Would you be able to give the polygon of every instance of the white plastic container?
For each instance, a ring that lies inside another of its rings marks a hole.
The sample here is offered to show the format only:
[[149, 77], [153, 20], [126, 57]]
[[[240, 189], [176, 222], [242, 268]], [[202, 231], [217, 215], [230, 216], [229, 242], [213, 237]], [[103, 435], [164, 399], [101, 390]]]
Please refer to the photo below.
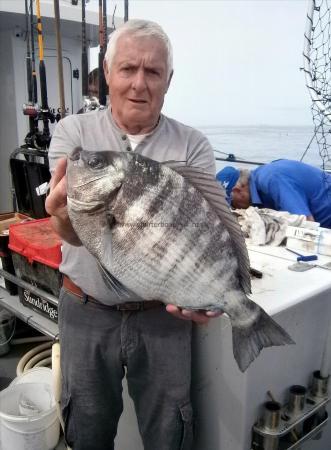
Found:
[[319, 227], [315, 230], [302, 227], [296, 227], [288, 226], [286, 231], [287, 241], [287, 246], [292, 249], [299, 251], [303, 251], [309, 253], [317, 253], [322, 255], [331, 256], [331, 230], [329, 229]]
[[0, 445], [1, 450], [50, 450], [55, 448], [59, 440], [60, 427], [56, 412], [55, 401], [52, 392], [51, 386], [45, 383], [17, 383], [0, 392], [0, 436], [1, 440]]
[[24, 372], [18, 376], [11, 382], [10, 386], [23, 383], [43, 383], [48, 385], [52, 388], [53, 384], [52, 377], [52, 369], [45, 367], [36, 367], [28, 370]]

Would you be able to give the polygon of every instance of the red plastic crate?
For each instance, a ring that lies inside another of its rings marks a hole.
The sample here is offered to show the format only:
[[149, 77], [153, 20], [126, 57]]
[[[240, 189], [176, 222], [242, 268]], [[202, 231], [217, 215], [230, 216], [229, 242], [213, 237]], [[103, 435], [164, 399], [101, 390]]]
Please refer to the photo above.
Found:
[[22, 255], [31, 263], [34, 261], [44, 264], [57, 270], [61, 261], [61, 239], [52, 228], [49, 217], [44, 219], [34, 220], [25, 223], [21, 223], [10, 225], [9, 230], [9, 243], [8, 247], [13, 251]]
[[[2, 264], [2, 268], [6, 271], [13, 275], [15, 275], [11, 253], [8, 248], [9, 238], [9, 227], [11, 224], [18, 223], [24, 221], [31, 220], [31, 218], [23, 214], [15, 212], [10, 212], [6, 213], [0, 213], [0, 256]], [[10, 295], [17, 295], [17, 285], [6, 279], [4, 281], [6, 290], [8, 291]]]
[[[14, 224], [9, 227], [9, 242], [8, 247], [11, 251], [16, 276], [58, 298], [61, 286], [61, 275], [58, 269], [61, 262], [61, 239], [54, 231], [51, 226], [49, 217], [44, 219], [39, 219], [24, 223]], [[20, 301], [22, 304], [44, 315], [56, 323], [58, 316], [57, 309], [57, 303], [50, 302], [46, 298], [37, 296], [28, 290], [19, 287], [18, 290]]]

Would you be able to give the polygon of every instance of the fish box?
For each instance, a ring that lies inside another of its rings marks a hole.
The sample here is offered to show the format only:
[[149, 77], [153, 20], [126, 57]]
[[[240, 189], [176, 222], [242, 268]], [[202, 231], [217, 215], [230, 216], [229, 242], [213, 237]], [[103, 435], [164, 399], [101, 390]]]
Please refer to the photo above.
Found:
[[311, 229], [302, 227], [298, 227], [288, 226], [286, 232], [287, 242], [287, 246], [294, 250], [307, 252], [308, 253], [320, 254], [322, 255], [331, 256], [331, 230], [325, 228], [319, 227], [316, 229]]
[[[11, 274], [15, 275], [11, 253], [8, 248], [9, 236], [9, 227], [11, 224], [18, 223], [23, 221], [30, 220], [30, 217], [26, 215], [14, 212], [9, 212], [0, 214], [0, 254], [2, 266], [3, 269]], [[13, 283], [6, 279], [5, 280], [5, 287], [10, 295], [16, 295], [18, 291], [17, 290], [17, 286]]]
[[[9, 244], [8, 246], [11, 251], [16, 276], [58, 298], [61, 286], [61, 275], [58, 269], [61, 261], [61, 242], [60, 238], [52, 229], [49, 218], [45, 218], [24, 223], [11, 225], [9, 235]], [[27, 289], [19, 287], [18, 290], [20, 302], [24, 305], [42, 314], [51, 320], [57, 323], [58, 315], [58, 311], [57, 302], [52, 302], [45, 298], [36, 295]]]

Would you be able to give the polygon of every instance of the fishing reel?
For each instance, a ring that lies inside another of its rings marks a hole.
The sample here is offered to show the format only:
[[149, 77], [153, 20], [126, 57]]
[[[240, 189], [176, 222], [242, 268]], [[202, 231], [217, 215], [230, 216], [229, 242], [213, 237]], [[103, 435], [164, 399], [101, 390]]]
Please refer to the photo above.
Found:
[[24, 104], [23, 105], [23, 114], [33, 118], [37, 118], [40, 112], [40, 108], [38, 104], [26, 103]]
[[45, 123], [49, 122], [53, 124], [55, 121], [59, 121], [61, 117], [60, 113], [56, 114], [47, 109], [42, 109], [37, 103], [33, 104], [29, 102], [30, 103], [23, 104], [23, 114], [27, 116], [32, 119], [34, 123], [34, 127], [28, 133], [25, 138], [25, 142], [28, 147], [37, 149], [43, 151], [48, 149], [50, 142], [51, 138], [48, 127], [47, 125], [42, 132], [38, 128], [38, 121], [41, 120]]
[[24, 140], [28, 148], [33, 148], [42, 151], [47, 151], [48, 148], [51, 140], [51, 138], [50, 134], [45, 133], [38, 130], [34, 132], [29, 132], [26, 136]]
[[23, 114], [33, 118], [37, 120], [44, 120], [46, 119], [53, 123], [56, 121], [59, 121], [61, 117], [60, 113], [56, 114], [52, 112], [48, 109], [42, 109], [39, 105], [39, 104], [38, 104], [27, 103], [23, 104]]

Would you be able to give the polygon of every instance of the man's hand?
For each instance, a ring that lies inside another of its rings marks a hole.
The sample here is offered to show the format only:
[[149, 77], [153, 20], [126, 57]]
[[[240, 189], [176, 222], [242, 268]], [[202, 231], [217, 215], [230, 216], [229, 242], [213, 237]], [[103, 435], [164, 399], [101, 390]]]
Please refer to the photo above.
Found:
[[67, 214], [66, 206], [67, 204], [66, 172], [67, 163], [66, 158], [61, 158], [58, 162], [55, 169], [54, 173], [50, 181], [50, 194], [47, 196], [45, 205], [47, 213], [52, 216], [56, 216], [66, 218]]
[[45, 206], [46, 210], [51, 216], [51, 222], [54, 229], [60, 236], [63, 239], [73, 245], [80, 246], [81, 243], [72, 226], [67, 211], [67, 197], [66, 174], [66, 170], [67, 162], [66, 158], [61, 158], [58, 162], [50, 182], [50, 192], [46, 199]]
[[197, 311], [182, 309], [174, 305], [170, 304], [166, 306], [166, 311], [178, 318], [185, 320], [190, 320], [195, 322], [199, 324], [207, 324], [211, 318], [220, 316], [223, 312], [201, 311]]

